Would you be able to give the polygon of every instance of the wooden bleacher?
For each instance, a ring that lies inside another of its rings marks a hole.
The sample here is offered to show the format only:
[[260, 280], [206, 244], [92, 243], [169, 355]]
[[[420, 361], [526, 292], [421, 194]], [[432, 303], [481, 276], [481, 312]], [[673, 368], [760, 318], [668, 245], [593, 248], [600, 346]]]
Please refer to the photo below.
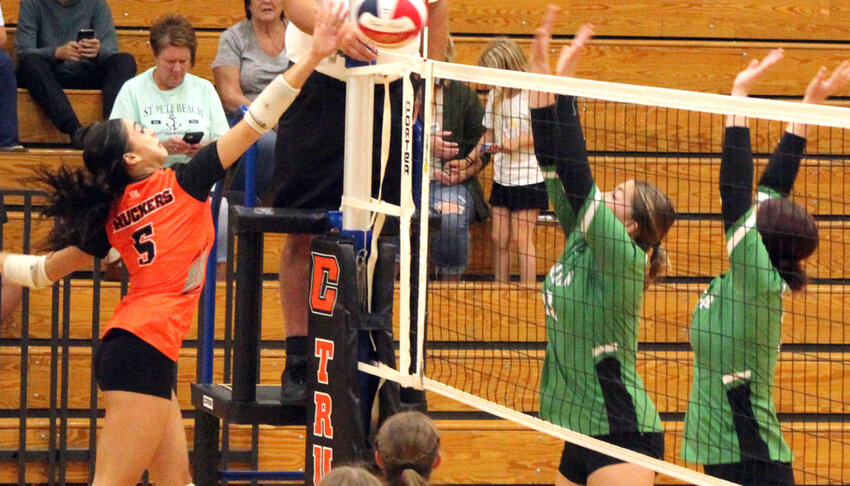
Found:
[[[594, 22], [599, 38], [592, 40], [576, 75], [593, 79], [725, 94], [735, 74], [749, 59], [762, 57], [771, 47], [782, 46], [787, 54], [781, 69], [768, 75], [753, 94], [771, 97], [799, 97], [815, 69], [850, 57], [850, 47], [843, 43], [850, 11], [836, 4], [826, 8], [816, 0], [799, 0], [793, 7], [766, 0], [748, 3], [696, 1], [683, 6], [674, 2], [574, 0], [559, 21], [554, 47], [559, 47], [586, 21]], [[824, 478], [850, 483], [847, 423], [828, 422], [846, 413], [845, 353], [820, 354], [849, 344], [844, 329], [848, 286], [818, 283], [787, 302], [782, 341], [794, 349], [782, 353], [777, 374], [777, 408], [806, 421], [785, 423], [795, 430], [785, 435], [797, 455], [795, 464], [808, 472], [797, 477], [798, 484], [824, 484]], [[671, 151], [691, 156], [665, 159], [594, 157], [594, 174], [605, 189], [639, 171], [667, 186], [681, 213], [718, 214], [716, 191], [718, 160], [705, 155], [719, 153], [720, 135], [695, 143], [673, 110], [633, 107], [631, 112], [598, 105], [586, 107], [594, 116], [582, 116], [590, 148], [601, 151]], [[537, 290], [474, 280], [456, 285], [442, 282], [431, 286], [429, 339], [460, 346], [456, 352], [450, 372], [460, 377], [477, 369], [499, 369], [510, 378], [535, 384], [542, 351], [532, 351], [533, 360], [517, 360], [508, 347], [489, 354], [470, 350], [475, 343], [530, 341], [540, 347], [545, 341], [543, 311]], [[551, 484], [561, 445], [555, 439], [504, 421], [483, 419], [470, 408], [431, 393], [428, 404], [440, 419], [444, 462], [432, 478], [436, 484]], [[647, 291], [640, 340], [649, 350], [641, 352], [641, 371], [661, 410], [674, 415], [684, 411], [690, 376], [687, 325], [704, 283], [666, 283]], [[209, 80], [219, 33], [243, 17], [242, 4], [231, 0], [178, 0], [172, 3], [143, 0], [110, 0], [122, 50], [134, 54], [141, 72], [153, 64], [145, 30], [156, 17], [171, 11], [183, 12], [198, 28], [198, 61], [192, 72]], [[834, 220], [821, 223], [821, 248], [806, 266], [812, 276], [834, 279], [850, 277], [844, 261], [848, 210], [843, 163], [806, 159], [794, 195], [818, 215]], [[548, 0], [515, 1], [491, 0], [453, 1], [450, 16], [460, 63], [473, 64], [491, 35], [511, 35], [525, 48]], [[676, 224], [667, 245], [674, 260], [689, 259], [674, 275], [686, 278], [712, 276], [724, 268], [721, 228], [715, 220], [689, 220]], [[0, 188], [35, 187], [27, 180], [33, 165], [82, 164], [79, 151], [61, 148], [0, 155]], [[303, 466], [303, 428], [260, 428], [260, 466], [267, 469], [297, 469]], [[21, 139], [26, 144], [67, 144], [67, 137], [56, 131], [24, 91], [18, 92]], [[88, 410], [91, 349], [85, 345], [71, 346], [69, 402], [74, 411]], [[28, 405], [36, 410], [49, 407], [50, 356], [45, 346], [30, 347]], [[71, 294], [71, 339], [91, 340], [93, 282], [74, 279]], [[0, 410], [16, 410], [20, 384], [20, 353], [9, 346], [0, 348]], [[263, 340], [280, 346], [284, 333], [276, 282], [263, 283]], [[475, 226], [468, 274], [484, 279], [492, 273], [488, 224]], [[49, 290], [33, 290], [28, 337], [45, 340], [51, 336]], [[537, 275], [544, 275], [564, 244], [556, 224], [547, 222], [536, 229], [541, 257]], [[98, 92], [70, 91], [71, 102], [84, 124], [101, 118], [101, 100]], [[604, 127], [656, 117], [669, 120], [629, 139], [604, 133]], [[181, 403], [189, 411], [188, 384], [194, 379], [195, 351], [188, 348], [181, 353], [179, 373]], [[47, 449], [47, 419], [30, 418], [26, 430], [28, 448]], [[277, 381], [285, 357], [278, 348], [264, 351], [262, 381]], [[0, 418], [0, 449], [16, 449], [19, 435], [17, 419]], [[88, 448], [88, 421], [74, 418], [69, 421], [69, 448]], [[780, 130], [774, 124], [754, 130], [753, 147], [759, 152], [770, 152]], [[820, 153], [847, 154], [849, 146], [825, 135], [814, 135], [808, 146]], [[21, 247], [21, 212], [11, 211], [4, 248]], [[120, 294], [117, 284], [106, 283], [99, 315], [102, 322], [109, 318]], [[267, 237], [264, 272], [276, 273], [281, 237]], [[667, 458], [676, 460], [682, 421], [668, 421]], [[12, 45], [19, 1], [0, 0]], [[69, 482], [86, 482], [88, 463], [70, 462], [67, 471]], [[17, 482], [17, 464], [0, 461], [0, 483]], [[17, 339], [22, 335], [18, 318], [0, 326], [1, 339]], [[230, 433], [234, 448], [250, 446], [250, 431], [237, 427]], [[27, 472], [27, 482], [46, 482], [46, 469], [32, 463]], [[536, 411], [535, 393], [519, 396], [517, 409]], [[495, 312], [506, 307], [520, 319], [504, 320]], [[438, 373], [444, 364], [432, 357], [429, 369]], [[720, 118], [704, 118], [701, 123], [715, 124], [720, 134]], [[35, 235], [44, 235], [48, 223], [38, 222]], [[221, 317], [224, 297], [219, 292], [217, 309]], [[186, 420], [187, 433], [192, 437], [193, 421]], [[680, 183], [664, 184], [671, 173]], [[658, 484], [677, 483], [669, 478], [658, 478]], [[216, 359], [216, 374], [221, 374], [221, 359]], [[196, 338], [195, 326], [186, 338]]]
[[[545, 341], [544, 316], [538, 289], [488, 282], [464, 282], [459, 284], [433, 283], [429, 294], [431, 319], [429, 340], [442, 342], [527, 342], [541, 344]], [[844, 328], [845, 302], [850, 296], [850, 287], [842, 285], [811, 285], [805, 294], [786, 300], [786, 311], [782, 337], [782, 343], [800, 345], [840, 345], [846, 342]], [[705, 287], [699, 284], [660, 284], [648, 289], [644, 298], [643, 320], [639, 336], [641, 342], [657, 344], [684, 344], [688, 342], [687, 324], [698, 299]], [[70, 339], [91, 339], [92, 300], [94, 295], [92, 281], [75, 279], [72, 283], [70, 321], [76, 324], [70, 328]], [[285, 338], [285, 326], [282, 321], [277, 282], [269, 281], [263, 283], [263, 340], [280, 341]], [[31, 290], [32, 303], [30, 310], [28, 336], [35, 339], [48, 339], [51, 335], [51, 289]], [[120, 297], [119, 283], [104, 281], [100, 295], [102, 302], [99, 314], [102, 323], [109, 319]], [[0, 327], [0, 338], [21, 338], [20, 320], [16, 318]], [[224, 303], [223, 288], [221, 283], [217, 297], [217, 322], [222, 322]], [[185, 338], [193, 340], [198, 332], [193, 324]], [[511, 318], [499, 318], [499, 309], [510, 309]], [[223, 339], [222, 328], [217, 328], [217, 339]], [[467, 316], [468, 308], [476, 311]]]
[[[577, 76], [608, 81], [648, 85], [716, 93], [727, 93], [735, 74], [750, 56], [763, 56], [771, 46], [758, 43], [729, 43], [725, 46], [706, 44], [695, 45], [673, 41], [656, 42], [652, 45], [644, 45], [644, 41], [617, 41], [599, 40], [591, 44], [587, 58], [580, 66]], [[766, 75], [766, 79], [758, 85], [753, 94], [766, 96], [800, 97], [815, 68], [821, 64], [831, 66], [850, 56], [850, 51], [840, 46], [814, 47], [801, 44], [783, 44], [786, 54], [781, 75]], [[68, 143], [67, 138], [55, 129], [36, 108], [24, 90], [19, 90], [19, 120], [22, 143]], [[143, 31], [120, 31], [121, 48], [136, 57], [140, 74], [153, 65], [152, 55], [147, 44], [147, 34]], [[82, 123], [86, 124], [101, 119], [101, 95], [98, 91], [69, 90], [72, 103]], [[646, 132], [643, 141], [637, 142], [636, 148], [654, 149], [700, 153], [713, 151], [711, 146], [689, 145], [682, 139], [668, 139], [660, 133]], [[198, 60], [191, 73], [212, 80], [210, 65], [215, 56], [218, 33], [203, 32], [199, 34]], [[486, 44], [481, 38], [460, 38], [456, 40], [458, 52], [458, 62], [474, 65], [477, 54]], [[675, 120], [674, 111], [655, 108], [633, 107], [632, 116], [641, 120], [670, 112], [669, 120]], [[672, 51], [677, 52], [684, 60], [693, 59], [694, 68], [687, 66], [687, 62], [665, 63], [662, 59]], [[596, 120], [615, 124], [610, 115], [582, 120], [590, 125]], [[663, 134], [675, 133], [670, 126], [663, 126]], [[754, 141], [754, 148], [763, 147], [759, 141]], [[646, 66], [658, 66], [654, 71], [648, 71]], [[588, 139], [589, 147], [595, 147], [593, 139]], [[588, 137], [596, 132], [587, 130]], [[525, 48], [528, 41], [520, 41]], [[613, 151], [617, 147], [606, 147]]]

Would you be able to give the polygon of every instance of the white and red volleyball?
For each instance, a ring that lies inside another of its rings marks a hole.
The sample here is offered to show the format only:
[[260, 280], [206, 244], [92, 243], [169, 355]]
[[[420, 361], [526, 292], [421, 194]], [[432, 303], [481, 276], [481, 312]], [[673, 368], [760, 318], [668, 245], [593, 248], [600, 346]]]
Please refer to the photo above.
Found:
[[427, 23], [427, 10], [423, 0], [361, 0], [356, 12], [358, 26], [362, 32], [379, 46], [384, 47], [399, 47], [414, 40]]

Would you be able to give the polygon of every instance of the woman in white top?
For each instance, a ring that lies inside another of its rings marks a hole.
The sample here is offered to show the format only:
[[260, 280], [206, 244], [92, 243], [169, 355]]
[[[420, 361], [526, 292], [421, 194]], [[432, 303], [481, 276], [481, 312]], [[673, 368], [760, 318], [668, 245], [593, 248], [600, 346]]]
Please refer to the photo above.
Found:
[[[536, 251], [534, 243], [534, 230], [539, 211], [548, 209], [548, 198], [542, 175], [534, 154], [528, 91], [496, 87], [489, 93], [484, 123], [487, 129], [484, 140], [494, 142], [484, 151], [494, 152], [494, 180], [490, 198], [493, 219], [492, 238], [495, 245], [494, 272], [497, 281], [508, 281], [510, 272], [510, 245], [518, 251], [520, 279], [524, 284], [536, 282]], [[506, 38], [497, 38], [486, 47], [479, 58], [479, 65], [486, 67], [519, 71], [529, 71], [529, 64], [523, 52], [515, 42]]]

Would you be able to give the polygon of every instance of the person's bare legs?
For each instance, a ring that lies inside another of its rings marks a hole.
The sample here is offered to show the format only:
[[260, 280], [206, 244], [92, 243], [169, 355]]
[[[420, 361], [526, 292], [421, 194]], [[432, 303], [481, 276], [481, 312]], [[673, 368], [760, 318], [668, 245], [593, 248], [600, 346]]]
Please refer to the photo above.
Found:
[[539, 211], [536, 209], [514, 211], [510, 212], [512, 238], [515, 242], [515, 246], [517, 249], [521, 282], [525, 284], [532, 284], [536, 282], [536, 265], [537, 261], [534, 240], [534, 232]]
[[170, 413], [162, 438], [151, 463], [148, 468], [150, 475], [151, 482], [158, 485], [171, 486], [184, 486], [193, 482], [189, 468], [188, 451], [185, 431], [179, 403], [174, 392], [171, 400]]
[[600, 468], [589, 475], [587, 485], [590, 486], [653, 486], [655, 482], [655, 471], [630, 463], [619, 463]]
[[173, 406], [170, 400], [150, 395], [124, 391], [106, 391], [104, 394], [106, 410], [103, 429], [97, 444], [96, 467], [93, 486], [131, 485], [139, 482], [143, 473], [150, 465], [167, 429]]
[[[651, 470], [629, 463], [619, 463], [600, 468], [589, 475], [587, 482], [587, 486], [650, 486], [654, 485], [655, 479], [655, 472]], [[554, 486], [583, 486], [568, 479], [557, 471]]]
[[500, 207], [494, 206], [492, 209], [492, 226], [491, 239], [494, 245], [493, 255], [494, 261], [494, 274], [496, 281], [505, 282], [509, 280], [510, 272], [510, 211], [505, 207]]
[[566, 478], [560, 471], [557, 471], [556, 474], [554, 486], [584, 486], [577, 483], [575, 483]]
[[309, 296], [309, 284], [310, 248], [311, 234], [288, 234], [282, 247], [279, 274], [281, 302], [287, 338], [289, 336], [307, 336], [307, 321], [308, 315], [307, 304]]
[[309, 278], [311, 234], [288, 234], [282, 248], [279, 273], [281, 305], [286, 331], [286, 367], [282, 375], [282, 399], [289, 401], [302, 401], [306, 395], [305, 383], [306, 379], [307, 351], [306, 346], [308, 323]]

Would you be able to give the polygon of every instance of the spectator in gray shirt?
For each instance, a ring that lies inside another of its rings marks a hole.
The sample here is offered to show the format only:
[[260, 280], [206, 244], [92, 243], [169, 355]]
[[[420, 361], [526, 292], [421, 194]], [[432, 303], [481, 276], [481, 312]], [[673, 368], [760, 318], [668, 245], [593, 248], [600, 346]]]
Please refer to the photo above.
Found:
[[[216, 87], [231, 124], [241, 119], [240, 105], [248, 105], [276, 75], [288, 68], [289, 62], [284, 44], [286, 29], [282, 0], [244, 0], [246, 18], [226, 30], [220, 37], [217, 55], [212, 65]], [[257, 192], [260, 196], [268, 190], [274, 174], [274, 151], [276, 132], [271, 130], [258, 140], [257, 167]], [[244, 188], [244, 165], [240, 164], [230, 187], [239, 191]]]
[[[72, 143], [79, 146], [78, 134], [81, 125], [63, 89], [101, 89], [103, 93], [103, 119], [108, 118], [117, 95], [124, 82], [136, 75], [136, 63], [131, 54], [118, 52], [117, 37], [111, 12], [105, 0], [21, 0], [16, 39], [16, 49], [18, 57], [18, 81], [21, 86], [27, 88], [34, 99], [42, 108], [56, 127], [71, 138]], [[90, 29], [95, 32], [92, 38], [80, 37], [81, 29]]]

